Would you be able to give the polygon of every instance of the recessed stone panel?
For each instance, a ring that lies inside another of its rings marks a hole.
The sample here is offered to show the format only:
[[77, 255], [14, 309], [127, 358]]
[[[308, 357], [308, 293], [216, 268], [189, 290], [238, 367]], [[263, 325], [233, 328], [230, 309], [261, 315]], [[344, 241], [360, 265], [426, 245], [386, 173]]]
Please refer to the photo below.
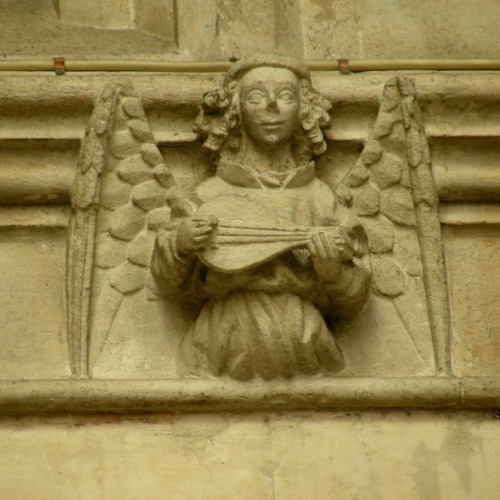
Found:
[[500, 225], [485, 226], [470, 225], [466, 226], [453, 226], [446, 228], [445, 256], [447, 263], [448, 281], [450, 294], [452, 329], [452, 356], [454, 373], [459, 376], [498, 376], [500, 372], [500, 294], [499, 290], [500, 276]]
[[0, 379], [51, 378], [69, 377], [64, 300], [65, 250], [65, 230], [49, 228], [39, 229], [27, 227], [22, 229], [12, 228], [0, 228], [0, 271], [2, 278], [0, 289], [0, 373]]

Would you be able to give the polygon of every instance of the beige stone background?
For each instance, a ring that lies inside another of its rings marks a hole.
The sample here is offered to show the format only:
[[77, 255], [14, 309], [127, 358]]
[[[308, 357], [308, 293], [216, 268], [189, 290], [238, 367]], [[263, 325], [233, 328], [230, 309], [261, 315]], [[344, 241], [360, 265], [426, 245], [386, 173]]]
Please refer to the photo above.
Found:
[[[315, 499], [494, 499], [500, 496], [500, 426], [493, 404], [482, 410], [438, 410], [417, 410], [413, 408], [346, 411], [329, 409], [286, 409], [286, 404], [278, 411], [208, 413], [197, 412], [132, 414], [134, 395], [127, 415], [87, 415], [82, 407], [72, 415], [49, 415], [40, 409], [29, 417], [5, 413], [0, 422], [0, 499], [182, 498]], [[500, 58], [500, 4], [495, 0], [388, 1], [370, 0], [151, 0], [5, 0], [0, 3], [0, 60], [51, 59], [55, 54], [75, 59], [217, 61], [275, 48], [309, 60], [337, 58]], [[221, 81], [221, 74], [110, 74], [105, 72], [58, 75], [43, 73], [0, 73], [0, 406], [5, 409], [15, 380], [71, 379], [67, 354], [64, 276], [70, 193], [81, 139], [98, 91], [109, 81], [132, 80], [142, 98], [151, 127], [163, 155], [179, 178], [193, 183], [204, 160], [190, 128], [201, 95]], [[500, 207], [500, 78], [497, 72], [418, 72], [410, 72], [416, 82], [430, 146], [440, 205], [450, 315], [451, 373], [453, 377], [500, 377], [499, 249]], [[396, 73], [378, 72], [344, 75], [314, 72], [314, 83], [332, 100], [334, 121], [328, 133], [329, 153], [319, 168], [335, 163], [338, 177], [353, 164], [374, 121], [382, 85]], [[160, 331], [137, 330], [112, 345], [112, 360], [102, 377], [137, 378], [166, 376], [149, 365], [169, 347]], [[389, 344], [381, 354], [397, 357], [399, 348]], [[39, 398], [50, 399], [50, 394], [40, 389]], [[113, 412], [112, 396], [106, 408]]]

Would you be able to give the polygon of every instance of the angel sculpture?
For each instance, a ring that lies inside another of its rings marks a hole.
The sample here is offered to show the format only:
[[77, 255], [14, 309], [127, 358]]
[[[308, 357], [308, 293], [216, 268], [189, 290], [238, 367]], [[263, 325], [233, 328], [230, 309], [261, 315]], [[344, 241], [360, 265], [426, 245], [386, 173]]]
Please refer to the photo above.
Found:
[[362, 260], [365, 240], [363, 229], [345, 207], [339, 205], [332, 190], [316, 177], [312, 156], [321, 154], [326, 148], [319, 126], [328, 123], [329, 103], [312, 88], [308, 70], [299, 64], [242, 60], [226, 76], [224, 90], [206, 95], [203, 110], [197, 122], [199, 131], [207, 136], [204, 146], [212, 152], [220, 154], [215, 175], [197, 187], [194, 193], [200, 207], [193, 216], [182, 218], [175, 230], [159, 233], [152, 259], [152, 271], [162, 285], [174, 294], [180, 294], [192, 281], [197, 282], [188, 292], [202, 295], [203, 306], [196, 321], [181, 343], [182, 365], [187, 373], [221, 375], [243, 380], [259, 376], [270, 379], [280, 376], [289, 378], [299, 374], [332, 373], [344, 367], [343, 357], [321, 314], [359, 309], [365, 301], [369, 282], [369, 270]]
[[[187, 305], [197, 316], [178, 342], [176, 360], [179, 375], [226, 376], [239, 380], [336, 373], [344, 368], [346, 353], [348, 374], [390, 373], [393, 360], [396, 374], [430, 374], [445, 364], [446, 341], [438, 335], [445, 330], [446, 305], [436, 196], [427, 145], [411, 81], [396, 78], [386, 85], [377, 121], [360, 157], [335, 189], [316, 177], [315, 161], [327, 148], [321, 128], [328, 126], [330, 103], [312, 86], [308, 68], [294, 60], [276, 58], [238, 60], [226, 75], [221, 89], [206, 94], [195, 127], [216, 167], [215, 173], [191, 190], [182, 189], [166, 165], [150, 131], [140, 100], [128, 86], [106, 88], [98, 101], [83, 144], [74, 190], [68, 261], [68, 313], [73, 372], [77, 375], [92, 372], [109, 343], [123, 302], [146, 289], [148, 297], [169, 297]], [[391, 338], [399, 356], [386, 347]], [[353, 317], [338, 328], [337, 319]], [[427, 275], [420, 265], [425, 256]]]

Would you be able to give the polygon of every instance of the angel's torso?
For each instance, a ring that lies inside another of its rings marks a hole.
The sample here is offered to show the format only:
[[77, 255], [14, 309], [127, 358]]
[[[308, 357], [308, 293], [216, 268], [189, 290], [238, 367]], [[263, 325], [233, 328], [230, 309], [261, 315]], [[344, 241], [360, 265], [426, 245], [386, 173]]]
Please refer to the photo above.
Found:
[[[231, 213], [236, 217], [246, 218], [246, 223], [264, 225], [275, 224], [285, 226], [298, 225], [307, 227], [316, 226], [327, 226], [342, 223], [337, 204], [335, 196], [330, 187], [315, 176], [314, 165], [309, 165], [288, 173], [259, 175], [234, 165], [226, 166], [211, 178], [201, 183], [196, 189], [196, 194], [201, 203], [200, 208], [217, 200], [243, 199], [250, 207], [247, 214]], [[306, 252], [291, 251], [249, 270], [229, 274], [207, 269], [205, 283], [205, 291], [211, 296], [225, 295], [231, 291], [238, 289], [261, 291], [276, 293], [284, 292], [297, 294], [311, 299], [319, 305], [323, 302], [318, 281], [307, 258]]]

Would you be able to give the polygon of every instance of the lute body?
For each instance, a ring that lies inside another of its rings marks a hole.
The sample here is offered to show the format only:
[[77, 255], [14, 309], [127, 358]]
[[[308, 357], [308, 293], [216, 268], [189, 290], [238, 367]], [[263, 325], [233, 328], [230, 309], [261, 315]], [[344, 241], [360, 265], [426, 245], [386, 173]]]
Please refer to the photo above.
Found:
[[332, 231], [334, 226], [320, 227], [310, 227], [295, 225], [283, 218], [278, 207], [258, 203], [250, 197], [234, 195], [223, 195], [215, 198], [203, 204], [197, 212], [198, 217], [216, 216], [218, 222], [212, 233], [210, 239], [202, 250], [198, 252], [198, 256], [204, 264], [220, 272], [231, 273], [251, 269], [293, 249], [305, 247], [313, 234], [322, 231]]

